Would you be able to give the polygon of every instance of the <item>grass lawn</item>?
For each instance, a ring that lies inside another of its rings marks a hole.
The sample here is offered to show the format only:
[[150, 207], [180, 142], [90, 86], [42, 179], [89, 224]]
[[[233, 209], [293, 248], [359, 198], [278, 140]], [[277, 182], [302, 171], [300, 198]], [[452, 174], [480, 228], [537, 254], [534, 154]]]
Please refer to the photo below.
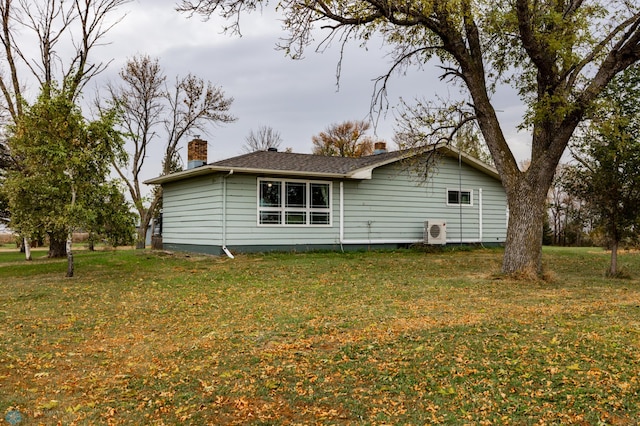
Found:
[[619, 260], [634, 279], [608, 280], [603, 277], [609, 257], [599, 249], [545, 248], [544, 261], [553, 279], [548, 282], [511, 281], [500, 276], [501, 250], [452, 251], [429, 254], [417, 251], [244, 255], [234, 259], [166, 254], [144, 251], [76, 252], [76, 278], [65, 279], [66, 260], [46, 260], [46, 252], [35, 251], [33, 262], [25, 262], [17, 252], [0, 252], [0, 416], [21, 414], [20, 425], [45, 424], [241, 424], [264, 425], [307, 424], [369, 425], [440, 424], [522, 424], [637, 425], [640, 411], [640, 254], [622, 253]]

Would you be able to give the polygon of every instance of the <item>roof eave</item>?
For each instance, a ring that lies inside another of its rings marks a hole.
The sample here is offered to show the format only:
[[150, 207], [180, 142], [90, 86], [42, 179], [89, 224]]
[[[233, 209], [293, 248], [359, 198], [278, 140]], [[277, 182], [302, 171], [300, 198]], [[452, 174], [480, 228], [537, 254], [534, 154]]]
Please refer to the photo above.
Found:
[[216, 170], [219, 168], [208, 165], [204, 165], [202, 166], [178, 172], [160, 176], [150, 179], [143, 181], [144, 184], [151, 185], [161, 184], [198, 176], [209, 174], [225, 170]]
[[466, 153], [462, 151], [455, 147], [449, 146], [443, 146], [448, 150], [449, 156], [454, 157], [460, 157], [464, 163], [500, 181], [502, 180], [499, 173], [497, 169]]
[[413, 156], [417, 153], [412, 151], [408, 151], [400, 155], [394, 156], [386, 159], [366, 166], [355, 170], [349, 173], [348, 176], [352, 179], [372, 179], [372, 173], [374, 169], [396, 162], [400, 161]]
[[353, 172], [349, 173], [348, 178], [358, 180], [368, 180], [372, 179], [373, 170], [375, 167], [379, 167], [380, 166], [375, 166], [373, 167], [369, 167], [356, 170]]
[[210, 174], [224, 172], [228, 173], [255, 174], [278, 176], [289, 176], [325, 178], [342, 179], [371, 179], [371, 171], [366, 178], [366, 172], [362, 177], [359, 173], [356, 177], [352, 173], [348, 174], [317, 172], [296, 171], [288, 170], [281, 170], [235, 167], [224, 167], [209, 165], [204, 165], [196, 168], [167, 175], [161, 176], [144, 181], [144, 183], [153, 185], [158, 184], [163, 184], [194, 177]]
[[464, 163], [500, 181], [501, 178], [497, 170], [493, 167], [448, 144], [444, 143], [424, 146], [416, 149], [408, 150], [402, 155], [395, 156], [353, 171], [349, 176], [354, 179], [371, 179], [372, 171], [376, 168], [381, 167], [394, 162], [401, 161], [414, 156], [419, 155], [430, 150], [443, 150], [451, 157], [457, 158], [459, 156]]
[[397, 162], [430, 150], [444, 150], [451, 157], [460, 157], [464, 163], [496, 179], [501, 180], [499, 173], [495, 168], [447, 144], [437, 144], [415, 150], [409, 150], [402, 154], [385, 159], [347, 173], [335, 173], [269, 169], [206, 165], [167, 175], [161, 176], [144, 181], [144, 183], [153, 185], [173, 182], [184, 179], [215, 173], [232, 173], [253, 174], [277, 176], [292, 176], [310, 178], [341, 179], [366, 180], [372, 179], [373, 170], [391, 163]]

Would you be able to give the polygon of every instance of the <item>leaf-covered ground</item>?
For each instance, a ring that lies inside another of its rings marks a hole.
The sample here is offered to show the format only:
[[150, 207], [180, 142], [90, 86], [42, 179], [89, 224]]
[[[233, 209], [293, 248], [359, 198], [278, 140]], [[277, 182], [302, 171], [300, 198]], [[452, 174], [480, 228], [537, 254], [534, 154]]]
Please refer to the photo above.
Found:
[[[597, 249], [548, 249], [543, 257], [553, 279], [546, 282], [512, 281], [499, 276], [501, 251], [486, 250], [425, 253], [416, 251], [250, 255], [232, 259], [135, 251], [77, 252], [75, 279], [64, 279], [65, 261], [49, 261], [38, 251], [33, 262], [23, 262], [17, 253], [0, 252], [0, 414], [8, 420], [20, 412], [20, 425], [45, 424], [232, 424], [275, 425], [522, 424], [635, 425], [640, 417], [640, 285], [638, 279], [608, 280], [602, 277], [609, 258]], [[620, 262], [632, 276], [640, 276], [640, 254], [622, 254]]]

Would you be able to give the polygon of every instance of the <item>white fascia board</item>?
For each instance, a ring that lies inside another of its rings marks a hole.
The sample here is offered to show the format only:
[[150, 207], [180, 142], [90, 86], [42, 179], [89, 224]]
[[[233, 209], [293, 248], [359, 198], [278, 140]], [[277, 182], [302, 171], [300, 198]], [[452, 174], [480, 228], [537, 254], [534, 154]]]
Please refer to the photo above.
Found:
[[369, 180], [372, 178], [372, 174], [373, 170], [376, 167], [369, 167], [365, 169], [360, 169], [353, 172], [348, 175], [348, 178], [360, 180], [367, 179], [365, 180]]
[[196, 168], [154, 178], [144, 181], [145, 184], [162, 184], [199, 176], [221, 172], [229, 172], [259, 175], [278, 176], [288, 176], [312, 178], [347, 179], [345, 178], [358, 179], [364, 178], [355, 178], [349, 175], [332, 173], [298, 171], [284, 170], [260, 169], [248, 168], [224, 167], [208, 165], [204, 165]]
[[[159, 176], [142, 182], [145, 184], [150, 185], [161, 184], [175, 181], [187, 178], [204, 175], [212, 173], [216, 171], [224, 171], [222, 170], [213, 170], [218, 168], [216, 168], [206, 165], [199, 167], [165, 175]], [[229, 171], [228, 167], [225, 171]]]
[[388, 164], [394, 163], [416, 155], [415, 153], [406, 153], [406, 154], [395, 157], [390, 158], [386, 160], [375, 163], [354, 171], [350, 173], [346, 176], [347, 178], [360, 180], [363, 179], [371, 179], [373, 170], [380, 167], [384, 166]]

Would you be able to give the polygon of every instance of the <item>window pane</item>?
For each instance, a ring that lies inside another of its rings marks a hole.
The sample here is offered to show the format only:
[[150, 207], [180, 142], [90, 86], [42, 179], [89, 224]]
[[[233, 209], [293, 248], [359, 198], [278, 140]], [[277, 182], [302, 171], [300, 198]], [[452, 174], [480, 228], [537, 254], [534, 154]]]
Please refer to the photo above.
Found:
[[311, 215], [311, 224], [330, 224], [330, 213], [326, 212], [327, 213], [312, 212]]
[[306, 207], [306, 183], [286, 182], [286, 207], [295, 207], [302, 208]]
[[448, 204], [459, 204], [459, 192], [457, 191], [448, 191]]
[[329, 184], [325, 184], [311, 183], [311, 208], [329, 208]]
[[279, 212], [260, 212], [260, 224], [280, 224], [281, 222], [281, 213]]
[[281, 183], [276, 181], [262, 181], [260, 185], [260, 206], [265, 207], [281, 207], [280, 198]]
[[306, 224], [306, 213], [304, 212], [286, 212], [286, 224], [295, 225], [302, 225]]
[[470, 205], [471, 203], [471, 193], [468, 191], [462, 191], [461, 194], [461, 203], [463, 204]]

